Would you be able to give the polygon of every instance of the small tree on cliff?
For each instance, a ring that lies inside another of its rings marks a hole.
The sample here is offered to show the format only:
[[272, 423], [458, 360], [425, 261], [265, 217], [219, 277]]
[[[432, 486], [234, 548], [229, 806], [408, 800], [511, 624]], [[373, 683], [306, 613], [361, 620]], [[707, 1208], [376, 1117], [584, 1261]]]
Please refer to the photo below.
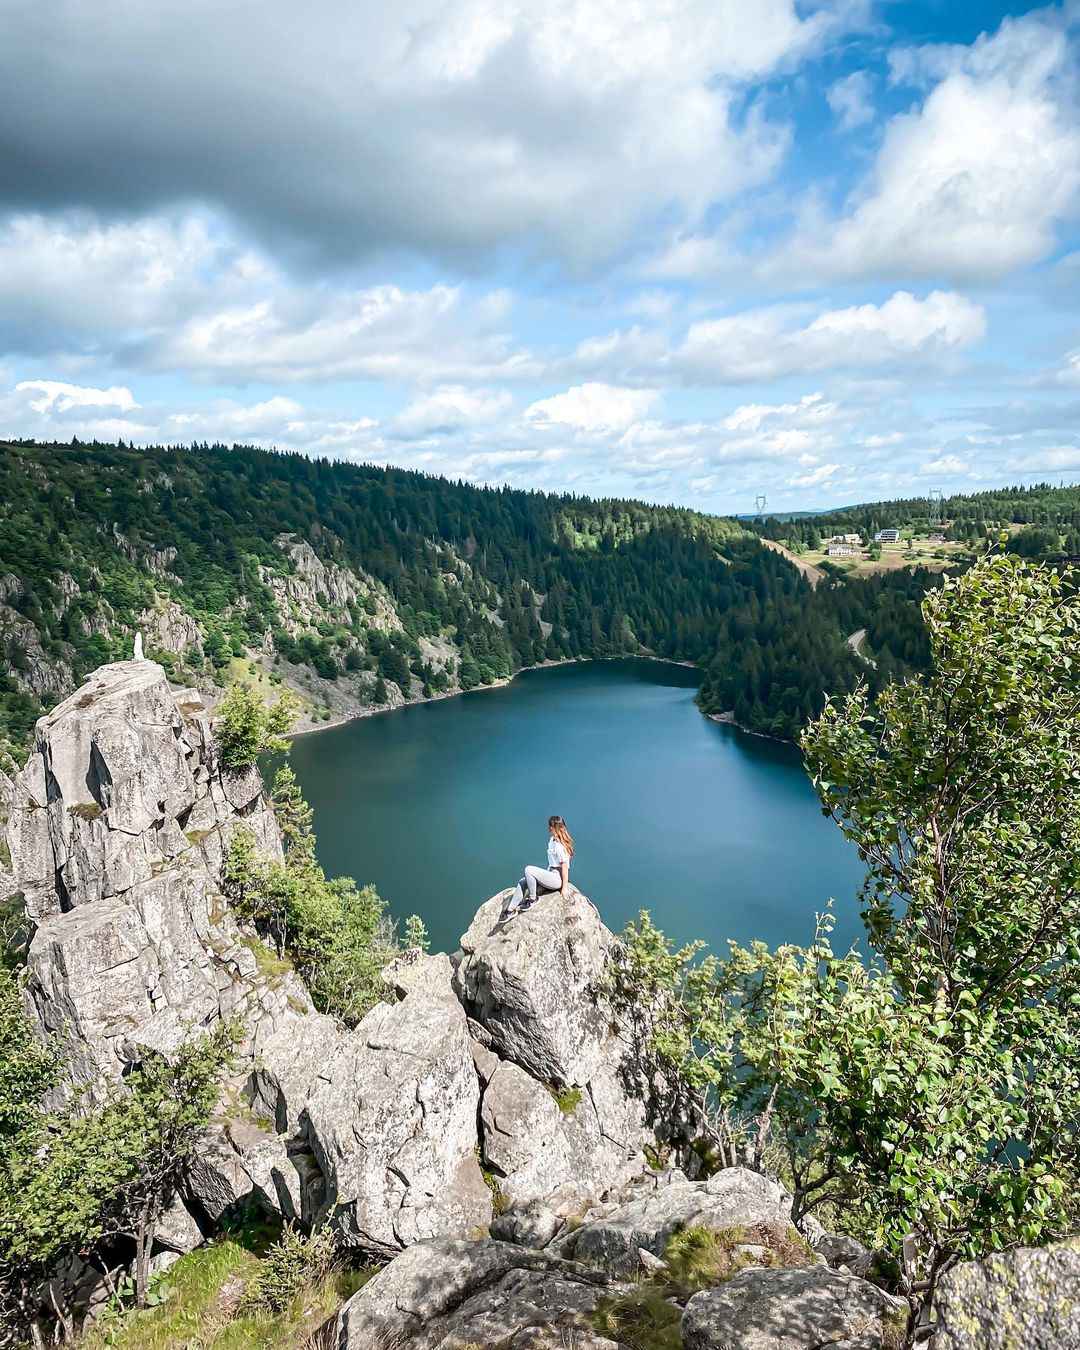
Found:
[[183, 1045], [170, 1064], [155, 1058], [137, 1069], [102, 1107], [88, 1110], [75, 1106], [51, 1115], [40, 1107], [41, 1095], [58, 1080], [56, 1057], [39, 1043], [19, 1004], [15, 978], [0, 970], [0, 1066], [0, 1303], [4, 1316], [0, 1329], [23, 1332], [34, 1323], [37, 1290], [59, 1260], [73, 1252], [86, 1254], [124, 1234], [135, 1238], [137, 1302], [144, 1302], [149, 1278], [149, 1259], [160, 1216], [172, 1196], [176, 1180], [210, 1118], [217, 1095], [220, 1072], [228, 1057], [232, 1036], [227, 1027]]
[[222, 762], [229, 768], [241, 768], [251, 764], [262, 754], [286, 749], [286, 742], [282, 739], [294, 722], [298, 708], [297, 696], [285, 689], [275, 703], [267, 704], [255, 690], [238, 682], [230, 686], [217, 710], [215, 728]]

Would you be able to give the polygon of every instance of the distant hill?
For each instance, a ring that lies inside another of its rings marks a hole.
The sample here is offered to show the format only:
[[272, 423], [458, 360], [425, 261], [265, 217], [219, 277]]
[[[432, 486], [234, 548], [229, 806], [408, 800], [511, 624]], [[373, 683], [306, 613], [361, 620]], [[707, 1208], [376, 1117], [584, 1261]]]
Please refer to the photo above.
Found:
[[[830, 583], [814, 589], [782, 555], [761, 545], [754, 525], [671, 507], [471, 486], [421, 474], [223, 445], [137, 449], [122, 445], [0, 444], [0, 734], [20, 756], [35, 718], [99, 665], [129, 654], [136, 630], [175, 682], [198, 685], [211, 701], [230, 680], [294, 687], [302, 696], [307, 724], [486, 684], [539, 662], [646, 652], [700, 666], [702, 710], [731, 713], [749, 729], [790, 737], [825, 700], [867, 674], [876, 682], [922, 667], [925, 644], [916, 602], [933, 577], [909, 574], [865, 584]], [[853, 656], [845, 639], [863, 627], [878, 665], [872, 672]]]
[[1027, 487], [1013, 486], [967, 494], [954, 494], [941, 498], [935, 513], [927, 497], [867, 503], [832, 511], [776, 514], [754, 523], [760, 534], [791, 546], [814, 547], [827, 533], [857, 530], [870, 537], [880, 528], [893, 527], [924, 532], [939, 528], [947, 539], [979, 548], [1004, 529], [1021, 537], [1013, 546], [1028, 557], [1041, 558], [1080, 554], [1080, 485], [1055, 487], [1045, 483]]

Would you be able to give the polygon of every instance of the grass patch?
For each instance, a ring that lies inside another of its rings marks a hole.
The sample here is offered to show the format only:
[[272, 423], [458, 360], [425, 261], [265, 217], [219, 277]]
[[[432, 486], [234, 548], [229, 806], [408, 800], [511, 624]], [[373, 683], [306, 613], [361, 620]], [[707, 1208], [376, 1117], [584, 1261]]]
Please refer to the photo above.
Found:
[[73, 816], [85, 821], [91, 822], [100, 818], [103, 813], [103, 808], [98, 802], [79, 804], [74, 805], [69, 808], [69, 813]]
[[[803, 1268], [815, 1264], [815, 1254], [794, 1228], [781, 1222], [748, 1226], [737, 1226], [718, 1231], [697, 1227], [686, 1228], [670, 1238], [665, 1255], [672, 1285], [682, 1293], [689, 1294], [721, 1284], [748, 1266], [763, 1268]], [[760, 1254], [739, 1249], [746, 1247], [761, 1247], [765, 1250]]]
[[509, 1208], [510, 1202], [500, 1186], [498, 1175], [485, 1164], [480, 1144], [477, 1143], [475, 1152], [482, 1177], [492, 1196], [493, 1213], [497, 1216], [505, 1212]]
[[278, 956], [267, 944], [257, 937], [241, 934], [238, 941], [255, 955], [259, 972], [264, 978], [272, 980], [294, 969], [292, 962], [287, 958]]
[[600, 1334], [623, 1344], [631, 1350], [681, 1350], [680, 1323], [683, 1309], [671, 1302], [668, 1291], [656, 1283], [644, 1281], [630, 1289], [602, 1300], [592, 1315], [592, 1327]]
[[167, 1285], [169, 1294], [157, 1307], [107, 1318], [80, 1341], [80, 1350], [242, 1350], [263, 1350], [271, 1345], [279, 1350], [301, 1350], [313, 1333], [370, 1275], [370, 1270], [336, 1269], [305, 1285], [279, 1312], [243, 1310], [244, 1291], [257, 1280], [265, 1262], [235, 1238], [225, 1238], [182, 1257], [169, 1269], [159, 1288]]
[[574, 1087], [563, 1090], [549, 1087], [549, 1092], [561, 1112], [568, 1115], [575, 1110], [582, 1100], [582, 1093], [579, 1088]]
[[[815, 1263], [814, 1253], [791, 1226], [779, 1223], [732, 1227], [718, 1232], [700, 1227], [685, 1228], [670, 1239], [665, 1252], [667, 1271], [641, 1278], [630, 1288], [601, 1301], [592, 1317], [592, 1326], [598, 1333], [621, 1342], [632, 1350], [681, 1350], [680, 1325], [682, 1306], [694, 1293], [719, 1286], [745, 1268], [801, 1268]], [[745, 1247], [765, 1248], [761, 1253], [739, 1250]]]

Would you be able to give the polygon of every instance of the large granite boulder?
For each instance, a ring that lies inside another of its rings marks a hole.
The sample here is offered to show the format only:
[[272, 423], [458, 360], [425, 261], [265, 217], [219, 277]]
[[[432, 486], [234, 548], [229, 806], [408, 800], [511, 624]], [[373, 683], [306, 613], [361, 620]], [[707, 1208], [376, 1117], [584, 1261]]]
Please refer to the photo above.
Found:
[[575, 1234], [573, 1249], [576, 1259], [628, 1277], [641, 1269], [641, 1250], [661, 1258], [672, 1235], [686, 1228], [697, 1227], [719, 1232], [731, 1229], [790, 1223], [791, 1199], [777, 1183], [762, 1175], [744, 1168], [725, 1169], [705, 1182], [678, 1181], [651, 1191], [620, 1206], [602, 1218], [585, 1223]]
[[513, 1337], [540, 1328], [578, 1329], [574, 1345], [595, 1343], [586, 1334], [589, 1316], [605, 1293], [605, 1284], [589, 1273], [547, 1255], [502, 1242], [443, 1240], [417, 1244], [396, 1258], [343, 1306], [328, 1342], [340, 1350], [371, 1350], [372, 1346], [407, 1344], [419, 1350], [441, 1350], [468, 1345], [484, 1350], [519, 1344]]
[[501, 893], [482, 905], [461, 942], [461, 955], [453, 982], [465, 1010], [488, 1030], [490, 1047], [502, 1058], [515, 1062], [541, 1082], [566, 1087], [586, 1084], [611, 1051], [610, 1022], [602, 992], [616, 940], [602, 923], [594, 906], [573, 887], [566, 896], [550, 894], [507, 925], [497, 923], [507, 893]]
[[1080, 1345], [1080, 1238], [1041, 1249], [1020, 1249], [954, 1267], [941, 1281], [936, 1301], [938, 1330], [935, 1344], [938, 1350], [1073, 1350]]
[[696, 1294], [687, 1303], [680, 1325], [684, 1350], [887, 1350], [900, 1343], [897, 1338], [907, 1311], [869, 1282], [819, 1266], [802, 1269], [746, 1269], [719, 1287]]
[[558, 1190], [563, 1209], [578, 1211], [642, 1169], [644, 1145], [655, 1140], [649, 1109], [653, 1094], [638, 1056], [619, 1028], [604, 989], [619, 944], [586, 897], [573, 889], [565, 896], [549, 895], [508, 925], [497, 923], [507, 893], [500, 893], [482, 906], [462, 939], [453, 986], [471, 1022], [482, 1085], [481, 1144], [484, 1162], [497, 1175], [503, 1196], [515, 1203], [547, 1198]]
[[[324, 1208], [346, 1244], [375, 1255], [390, 1255], [416, 1242], [441, 1235], [464, 1234], [489, 1222], [493, 1200], [477, 1160], [477, 1120], [480, 1092], [465, 1014], [451, 990], [449, 960], [442, 956], [440, 981], [432, 971], [398, 1003], [376, 1005], [352, 1031], [335, 1030], [326, 1018], [304, 1019], [296, 1029], [269, 1042], [258, 1057], [256, 1101], [271, 1108], [276, 1123], [297, 1132], [317, 1162], [325, 1184]], [[309, 1021], [314, 1039], [305, 1038]]]

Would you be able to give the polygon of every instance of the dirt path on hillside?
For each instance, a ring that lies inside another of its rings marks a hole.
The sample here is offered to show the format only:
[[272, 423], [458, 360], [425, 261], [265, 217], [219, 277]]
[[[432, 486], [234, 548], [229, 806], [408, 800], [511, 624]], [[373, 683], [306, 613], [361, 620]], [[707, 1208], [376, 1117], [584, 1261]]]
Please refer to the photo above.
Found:
[[823, 570], [805, 561], [777, 542], [761, 537], [761, 543], [779, 553], [794, 565], [810, 582], [813, 587], [827, 575]]

